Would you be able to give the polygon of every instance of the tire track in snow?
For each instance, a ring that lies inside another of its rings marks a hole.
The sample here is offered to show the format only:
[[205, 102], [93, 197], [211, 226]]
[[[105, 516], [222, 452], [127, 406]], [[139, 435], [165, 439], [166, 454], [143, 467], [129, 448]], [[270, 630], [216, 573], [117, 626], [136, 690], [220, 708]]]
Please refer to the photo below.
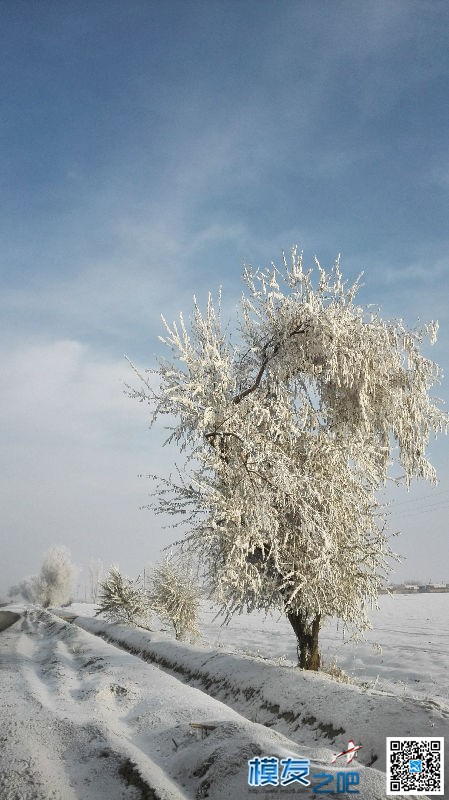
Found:
[[[0, 642], [2, 658], [3, 696], [14, 696], [14, 703], [3, 702], [0, 765], [0, 797], [4, 800], [119, 800], [182, 800], [182, 794], [156, 765], [150, 765], [155, 775], [159, 773], [160, 793], [140, 776], [134, 765], [143, 755], [127, 739], [125, 726], [118, 723], [113, 727], [101, 718], [101, 704], [97, 704], [96, 719], [84, 711], [80, 697], [86, 684], [79, 675], [80, 670], [88, 671], [99, 662], [76, 647], [76, 630], [68, 628], [62, 631], [62, 639], [51, 636], [52, 623], [48, 624], [39, 612], [32, 612], [23, 618], [21, 628], [8, 636], [3, 633]], [[87, 695], [92, 700], [96, 694], [87, 677]]]

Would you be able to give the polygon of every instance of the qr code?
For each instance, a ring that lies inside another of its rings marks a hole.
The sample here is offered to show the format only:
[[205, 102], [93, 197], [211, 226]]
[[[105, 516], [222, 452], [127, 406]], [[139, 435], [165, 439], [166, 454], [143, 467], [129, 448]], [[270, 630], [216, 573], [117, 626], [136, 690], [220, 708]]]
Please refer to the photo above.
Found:
[[387, 778], [386, 795], [407, 794], [444, 795], [444, 737], [417, 737], [413, 739], [406, 737], [387, 737], [387, 751], [386, 766]]

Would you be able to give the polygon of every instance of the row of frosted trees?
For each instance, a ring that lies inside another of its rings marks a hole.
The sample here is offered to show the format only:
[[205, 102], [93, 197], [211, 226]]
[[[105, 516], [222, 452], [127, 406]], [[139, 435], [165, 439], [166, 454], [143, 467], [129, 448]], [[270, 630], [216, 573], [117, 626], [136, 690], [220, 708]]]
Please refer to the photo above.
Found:
[[[183, 562], [175, 562], [173, 558], [168, 558], [148, 570], [144, 586], [141, 576], [134, 580], [123, 574], [117, 566], [112, 566], [106, 576], [102, 576], [101, 562], [91, 562], [89, 569], [90, 592], [98, 607], [97, 615], [101, 615], [112, 622], [122, 622], [149, 628], [153, 616], [172, 626], [177, 639], [195, 638], [200, 634], [197, 623], [200, 597], [200, 592], [191, 569]], [[28, 577], [10, 589], [9, 597], [21, 595], [27, 602], [40, 605], [45, 608], [64, 605], [71, 601], [77, 571], [67, 548], [61, 545], [54, 545], [46, 555], [39, 573]]]

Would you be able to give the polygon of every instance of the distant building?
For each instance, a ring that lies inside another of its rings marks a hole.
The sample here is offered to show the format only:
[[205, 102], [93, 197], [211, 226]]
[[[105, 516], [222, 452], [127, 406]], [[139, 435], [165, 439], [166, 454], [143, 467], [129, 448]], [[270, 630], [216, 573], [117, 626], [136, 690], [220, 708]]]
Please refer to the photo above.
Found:
[[429, 582], [428, 584], [417, 584], [413, 583], [395, 584], [387, 586], [380, 591], [380, 594], [400, 594], [423, 593], [449, 593], [449, 583], [433, 583]]

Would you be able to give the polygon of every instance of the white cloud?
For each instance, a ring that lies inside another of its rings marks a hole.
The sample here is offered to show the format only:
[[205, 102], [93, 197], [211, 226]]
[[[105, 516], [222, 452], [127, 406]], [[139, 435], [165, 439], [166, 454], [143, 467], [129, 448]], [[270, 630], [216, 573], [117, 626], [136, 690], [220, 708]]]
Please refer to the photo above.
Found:
[[141, 563], [157, 557], [160, 548], [170, 541], [170, 532], [162, 533], [160, 520], [138, 508], [147, 503], [151, 484], [138, 478], [139, 473], [168, 473], [174, 459], [174, 453], [161, 447], [166, 434], [159, 426], [148, 433], [149, 411], [123, 394], [123, 380], [132, 381], [132, 373], [126, 361], [112, 360], [79, 342], [68, 340], [17, 345], [3, 355], [0, 415], [4, 423], [1, 445], [3, 462], [0, 585], [5, 588], [25, 575], [37, 571], [43, 554], [54, 542], [62, 542], [71, 549], [74, 561], [87, 563], [90, 558], [102, 558], [106, 564], [117, 560], [132, 573], [139, 571]]
[[3, 381], [0, 391], [0, 404], [4, 419], [8, 418], [9, 426], [26, 438], [33, 434], [42, 439], [62, 439], [66, 442], [71, 441], [109, 439], [114, 436], [113, 416], [119, 419], [132, 416], [132, 412], [122, 392], [122, 383], [127, 371], [126, 361], [104, 361], [88, 347], [76, 341], [64, 340], [36, 344], [20, 345], [7, 353], [3, 358]]

